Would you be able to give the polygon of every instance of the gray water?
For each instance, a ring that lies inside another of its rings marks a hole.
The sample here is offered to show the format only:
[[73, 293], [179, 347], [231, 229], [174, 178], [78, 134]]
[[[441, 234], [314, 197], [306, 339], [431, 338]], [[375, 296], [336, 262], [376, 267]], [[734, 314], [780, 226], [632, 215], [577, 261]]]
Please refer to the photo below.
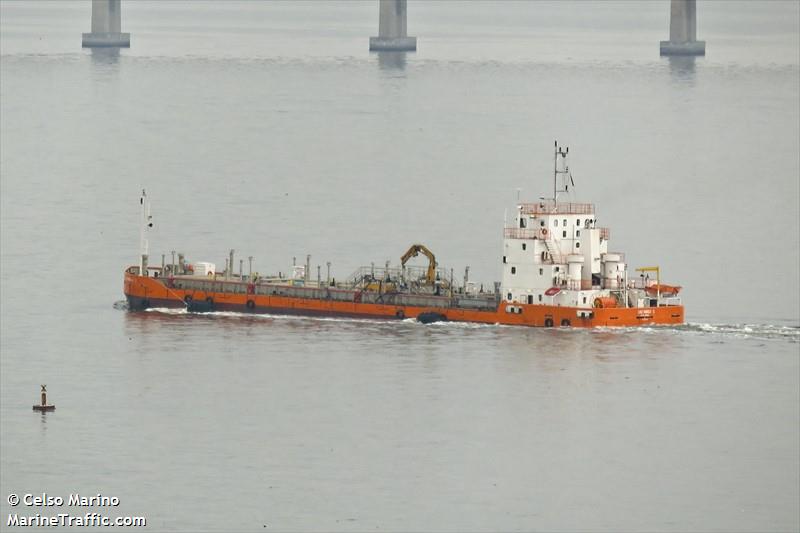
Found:
[[[117, 53], [80, 50], [80, 32], [90, 30], [90, 2], [0, 3], [0, 297], [0, 529], [11, 512], [52, 515], [67, 508], [9, 507], [8, 494], [98, 494], [120, 497], [120, 507], [97, 509], [106, 515], [146, 516], [149, 530], [307, 531], [516, 530], [577, 531], [797, 531], [800, 527], [800, 177], [800, 3], [700, 3], [698, 25], [708, 56], [696, 59], [658, 58], [658, 41], [668, 37], [668, 3], [410, 3], [408, 31], [420, 40], [416, 54], [369, 54], [366, 40], [377, 31], [376, 3], [123, 3], [123, 29], [132, 33], [132, 48]], [[145, 186], [153, 202], [152, 258], [174, 250], [222, 265], [230, 247], [262, 272], [284, 271], [307, 255], [341, 279], [363, 264], [397, 259], [413, 241], [428, 244], [442, 264], [488, 285], [499, 278], [503, 213], [520, 197], [536, 199], [550, 188], [553, 138], [569, 145], [577, 200], [596, 202], [601, 225], [612, 227], [612, 245], [634, 266], [660, 264], [666, 281], [684, 286], [687, 326], [636, 330], [560, 331], [487, 326], [163, 312], [130, 313], [121, 308], [123, 271], [138, 254], [138, 194]], [[30, 412], [43, 382], [58, 410], [45, 416]]]

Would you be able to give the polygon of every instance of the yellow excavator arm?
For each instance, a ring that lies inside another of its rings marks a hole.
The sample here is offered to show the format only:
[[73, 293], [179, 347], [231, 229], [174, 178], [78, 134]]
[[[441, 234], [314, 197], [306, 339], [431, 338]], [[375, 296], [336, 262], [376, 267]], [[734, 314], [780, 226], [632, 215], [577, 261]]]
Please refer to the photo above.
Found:
[[429, 264], [426, 275], [426, 281], [430, 284], [434, 284], [436, 271], [436, 262], [434, 254], [425, 246], [421, 244], [413, 244], [405, 253], [401, 258], [401, 265], [405, 266], [409, 259], [417, 256], [421, 253], [429, 259]]

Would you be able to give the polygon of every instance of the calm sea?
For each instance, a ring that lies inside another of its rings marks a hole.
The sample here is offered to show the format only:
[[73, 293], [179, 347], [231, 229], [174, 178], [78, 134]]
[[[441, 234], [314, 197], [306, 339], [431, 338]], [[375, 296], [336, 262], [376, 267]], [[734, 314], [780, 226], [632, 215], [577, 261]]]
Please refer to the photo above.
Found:
[[[369, 54], [368, 37], [377, 33], [377, 2], [123, 2], [123, 29], [132, 33], [132, 47], [119, 53], [80, 49], [81, 33], [90, 29], [91, 2], [0, 2], [0, 529], [7, 529], [8, 514], [85, 514], [85, 508], [9, 506], [9, 494], [118, 496], [119, 507], [92, 509], [109, 516], [145, 516], [149, 530], [238, 531], [798, 531], [800, 525], [800, 3], [700, 2], [698, 36], [708, 42], [706, 58], [660, 59], [657, 42], [668, 37], [669, 3], [410, 2], [408, 28], [419, 42], [416, 54]], [[601, 225], [611, 227], [612, 248], [625, 252], [631, 267], [658, 264], [667, 283], [681, 284], [689, 323], [684, 327], [583, 331], [212, 314], [131, 313], [121, 309], [123, 269], [137, 261], [139, 191], [146, 187], [153, 204], [152, 263], [174, 250], [222, 265], [230, 247], [261, 272], [287, 271], [295, 257], [344, 278], [361, 265], [396, 261], [412, 242], [426, 243], [444, 265], [488, 285], [499, 278], [503, 216], [518, 198], [536, 199], [550, 189], [553, 139], [569, 145], [577, 200], [596, 202]], [[44, 382], [57, 411], [43, 416], [30, 411]]]

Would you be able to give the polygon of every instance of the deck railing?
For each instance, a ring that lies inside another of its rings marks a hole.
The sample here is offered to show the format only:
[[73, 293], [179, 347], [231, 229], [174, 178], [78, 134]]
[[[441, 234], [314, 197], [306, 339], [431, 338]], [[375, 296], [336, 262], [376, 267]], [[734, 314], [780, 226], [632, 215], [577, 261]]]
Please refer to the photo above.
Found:
[[551, 200], [545, 200], [535, 203], [525, 203], [519, 204], [523, 214], [534, 214], [538, 215], [557, 214], [592, 214], [596, 211], [593, 203], [570, 203], [560, 202], [556, 203]]
[[540, 234], [540, 230], [531, 228], [525, 228], [506, 227], [504, 230], [504, 238], [525, 239], [530, 239], [539, 238]]

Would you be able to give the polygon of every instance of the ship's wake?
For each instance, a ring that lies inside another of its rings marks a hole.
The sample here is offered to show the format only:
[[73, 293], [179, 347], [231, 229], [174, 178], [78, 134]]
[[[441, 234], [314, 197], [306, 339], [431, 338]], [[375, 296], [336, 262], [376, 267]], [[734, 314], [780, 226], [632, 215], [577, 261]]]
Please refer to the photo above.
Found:
[[800, 326], [790, 325], [760, 324], [724, 324], [702, 323], [688, 323], [676, 328], [677, 330], [708, 334], [729, 335], [740, 337], [769, 338], [780, 338], [789, 340], [793, 342], [800, 342]]
[[[597, 332], [626, 334], [639, 333], [678, 333], [741, 338], [768, 339], [781, 339], [800, 344], [800, 326], [794, 325], [741, 323], [735, 324], [692, 322], [676, 326], [671, 325], [616, 328], [596, 328], [592, 329], [576, 328], [522, 328], [507, 325], [458, 322], [436, 322], [429, 324], [422, 324], [412, 317], [401, 320], [373, 318], [343, 317], [330, 317], [260, 313], [245, 313], [228, 311], [190, 312], [184, 308], [151, 308], [145, 312], [169, 315], [188, 315], [253, 320], [290, 321], [306, 321], [360, 323], [367, 322], [376, 323], [417, 325], [421, 327], [448, 329], [477, 329], [490, 328], [517, 329], [526, 331], [537, 330], [564, 333], [588, 333]], [[113, 308], [120, 310], [128, 310], [128, 303], [123, 300], [114, 303]]]
[[591, 331], [598, 331], [624, 334], [629, 333], [662, 333], [708, 335], [718, 336], [724, 338], [755, 339], [779, 339], [800, 343], [800, 326], [744, 323], [736, 324], [706, 323], [694, 323], [690, 322], [682, 325], [661, 325], [618, 328], [597, 328]]

